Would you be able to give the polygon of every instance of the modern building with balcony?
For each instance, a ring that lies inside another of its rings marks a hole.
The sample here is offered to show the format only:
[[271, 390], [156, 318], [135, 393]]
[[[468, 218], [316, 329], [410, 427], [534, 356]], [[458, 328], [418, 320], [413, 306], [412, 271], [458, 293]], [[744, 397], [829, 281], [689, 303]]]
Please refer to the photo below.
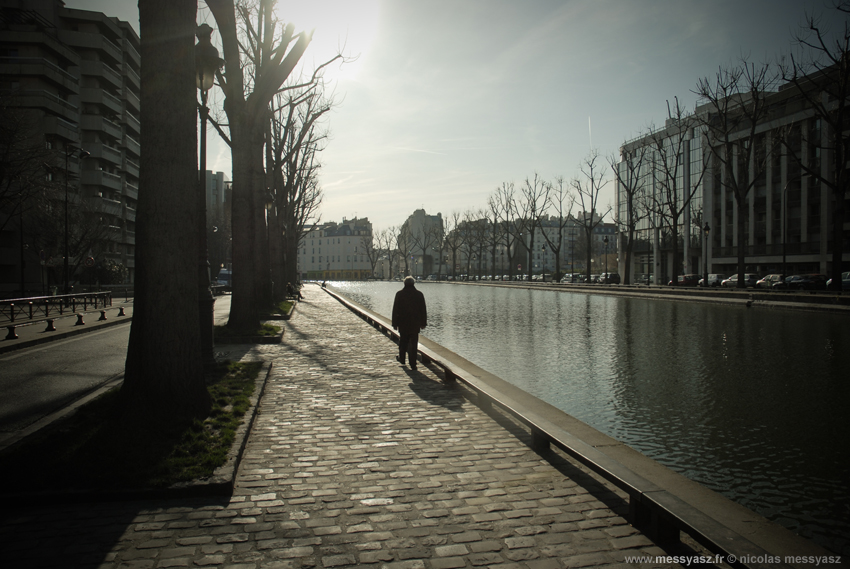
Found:
[[[744, 162], [738, 159], [734, 173], [715, 156], [722, 151], [709, 128], [716, 112], [708, 103], [697, 107], [693, 115], [666, 122], [665, 127], [622, 145], [616, 183], [617, 214], [620, 227], [618, 250], [621, 262], [625, 262], [628, 186], [637, 190], [638, 218], [631, 260], [632, 282], [644, 282], [645, 277], [660, 285], [674, 278], [673, 267], [677, 265], [682, 273], [717, 273], [729, 275], [738, 273], [738, 244], [744, 240], [744, 272], [765, 275], [770, 273], [790, 275], [805, 273], [831, 273], [834, 243], [833, 222], [834, 197], [824, 180], [834, 179], [832, 160], [823, 159], [832, 153], [829, 133], [797, 86], [787, 83], [764, 97], [770, 118], [756, 124], [753, 136], [746, 122], [730, 137], [734, 144], [753, 144], [756, 150], [744, 176], [740, 170]], [[673, 261], [672, 215], [661, 215], [659, 207], [646, 207], [655, 202], [680, 213], [676, 224], [678, 263]], [[842, 226], [843, 252], [841, 271], [850, 267], [850, 220], [845, 216]], [[732, 175], [746, 181], [745, 208], [740, 208], [728, 181]], [[843, 195], [844, 211], [850, 207], [850, 191]], [[815, 91], [819, 79], [801, 82]], [[635, 156], [643, 156], [640, 168], [635, 170]], [[739, 217], [743, 217], [743, 233], [739, 233]], [[669, 205], [671, 198], [679, 201], [673, 209]], [[669, 181], [675, 171], [675, 185]]]
[[[139, 98], [139, 37], [129, 24], [101, 13], [67, 8], [61, 0], [0, 0], [0, 94], [5, 107], [27, 114], [44, 146], [53, 153], [53, 159], [45, 167], [45, 176], [53, 179], [61, 203], [55, 204], [61, 210], [67, 203], [72, 226], [56, 242], [39, 242], [38, 235], [27, 235], [28, 213], [35, 210], [24, 203], [20, 212], [5, 201], [0, 215], [6, 219], [0, 239], [0, 291], [9, 291], [43, 292], [57, 285], [56, 264], [63, 264], [65, 251], [69, 249], [70, 282], [83, 278], [83, 259], [91, 258], [96, 263], [111, 261], [127, 268], [127, 282], [134, 281], [135, 215], [138, 196], [140, 147]], [[8, 195], [27, 195], [12, 183]]]

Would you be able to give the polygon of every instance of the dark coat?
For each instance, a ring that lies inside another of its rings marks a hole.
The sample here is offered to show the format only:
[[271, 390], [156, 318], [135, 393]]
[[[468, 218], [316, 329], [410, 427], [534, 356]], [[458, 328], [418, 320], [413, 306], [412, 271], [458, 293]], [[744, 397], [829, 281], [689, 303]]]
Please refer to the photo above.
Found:
[[392, 314], [392, 326], [404, 332], [418, 334], [421, 329], [426, 327], [427, 323], [427, 316], [426, 305], [423, 293], [415, 288], [415, 286], [405, 286], [402, 290], [398, 291], [395, 297]]

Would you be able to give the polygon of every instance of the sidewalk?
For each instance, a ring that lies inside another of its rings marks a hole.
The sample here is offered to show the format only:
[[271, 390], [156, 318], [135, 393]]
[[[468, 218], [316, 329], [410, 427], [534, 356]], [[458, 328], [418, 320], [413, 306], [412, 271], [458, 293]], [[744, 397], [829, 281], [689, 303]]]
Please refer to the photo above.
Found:
[[1, 565], [12, 567], [98, 567], [102, 568], [221, 567], [240, 569], [361, 566], [436, 569], [485, 566], [524, 567], [540, 569], [618, 564], [627, 556], [660, 555], [664, 552], [626, 522], [623, 498], [554, 452], [542, 457], [529, 449], [526, 433], [507, 421], [499, 422], [466, 400], [458, 387], [445, 386], [424, 364], [415, 372], [396, 364], [396, 346], [314, 285], [309, 287], [287, 326], [282, 344], [227, 348], [274, 363], [237, 478], [233, 498], [70, 505], [2, 512], [0, 519]]

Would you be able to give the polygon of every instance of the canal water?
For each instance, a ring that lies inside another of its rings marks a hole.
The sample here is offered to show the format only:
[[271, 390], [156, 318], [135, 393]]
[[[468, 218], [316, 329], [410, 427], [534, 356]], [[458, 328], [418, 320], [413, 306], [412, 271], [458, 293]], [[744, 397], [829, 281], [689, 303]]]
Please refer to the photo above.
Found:
[[[494, 374], [682, 474], [839, 554], [850, 555], [850, 419], [850, 317], [833, 314], [622, 297], [491, 286], [469, 286], [425, 282], [417, 285], [426, 296], [429, 320], [423, 335]], [[402, 283], [372, 282], [339, 282], [327, 286], [381, 315], [390, 316], [394, 295]]]

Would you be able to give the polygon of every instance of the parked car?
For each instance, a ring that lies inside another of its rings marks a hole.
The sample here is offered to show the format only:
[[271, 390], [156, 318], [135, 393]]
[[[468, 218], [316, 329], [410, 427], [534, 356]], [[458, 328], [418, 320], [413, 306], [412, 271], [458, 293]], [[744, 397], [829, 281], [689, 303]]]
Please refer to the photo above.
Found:
[[678, 276], [677, 283], [674, 283], [672, 280], [668, 282], [668, 286], [672, 286], [676, 284], [679, 286], [697, 286], [700, 279], [699, 275], [695, 274], [687, 274]]
[[232, 274], [231, 270], [226, 269], [222, 268], [219, 273], [216, 280], [216, 285], [223, 286], [225, 291], [230, 291], [232, 286]]
[[819, 274], [805, 274], [801, 275], [793, 275], [785, 279], [784, 286], [774, 288], [781, 288], [791, 290], [825, 290], [827, 286], [827, 279], [825, 275]]
[[[850, 271], [842, 272], [842, 284], [841, 289], [847, 291], [845, 290], [850, 290]], [[832, 278], [827, 281], [827, 288], [831, 287], [832, 282]]]
[[[708, 287], [717, 287], [721, 286], [722, 281], [727, 277], [722, 274], [708, 274]], [[703, 278], [699, 280], [699, 287], [706, 287], [705, 279]]]
[[604, 284], [620, 284], [621, 280], [619, 273], [602, 273], [600, 282]]
[[757, 281], [756, 286], [758, 288], [763, 288], [772, 289], [775, 283], [779, 282], [783, 280], [783, 275], [777, 274], [770, 274]]
[[[744, 277], [745, 283], [745, 288], [754, 288], [759, 278], [757, 274], [751, 273], [745, 273]], [[738, 274], [735, 274], [722, 281], [721, 286], [725, 288], [738, 288]]]

